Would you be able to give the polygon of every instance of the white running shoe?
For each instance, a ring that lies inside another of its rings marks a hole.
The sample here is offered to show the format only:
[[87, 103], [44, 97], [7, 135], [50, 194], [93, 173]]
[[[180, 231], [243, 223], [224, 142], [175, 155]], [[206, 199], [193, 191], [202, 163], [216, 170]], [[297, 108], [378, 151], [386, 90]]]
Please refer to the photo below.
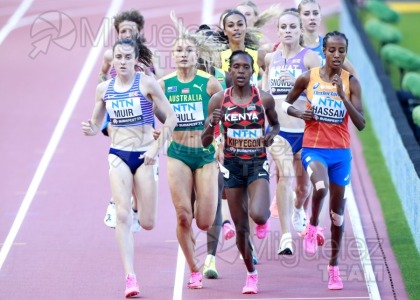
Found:
[[306, 216], [306, 214], [303, 207], [300, 209], [295, 208], [297, 207], [293, 207], [292, 220], [292, 224], [296, 232], [300, 233], [305, 231], [307, 223]]
[[141, 229], [140, 221], [139, 220], [138, 213], [133, 210], [132, 209], [133, 215], [133, 219], [132, 223], [131, 230], [133, 233], [139, 232]]
[[[115, 204], [114, 202], [110, 202], [107, 208], [106, 214], [104, 220], [105, 225], [111, 228], [115, 229], [116, 225], [116, 209]], [[141, 231], [141, 227], [138, 215], [138, 213], [133, 211], [133, 220], [131, 230], [133, 233]]]
[[115, 203], [111, 201], [108, 205], [107, 208], [106, 214], [104, 220], [105, 225], [111, 228], [115, 228], [116, 226], [116, 212]]
[[284, 233], [282, 236], [277, 254], [280, 255], [293, 255], [293, 244], [292, 237], [291, 233]]

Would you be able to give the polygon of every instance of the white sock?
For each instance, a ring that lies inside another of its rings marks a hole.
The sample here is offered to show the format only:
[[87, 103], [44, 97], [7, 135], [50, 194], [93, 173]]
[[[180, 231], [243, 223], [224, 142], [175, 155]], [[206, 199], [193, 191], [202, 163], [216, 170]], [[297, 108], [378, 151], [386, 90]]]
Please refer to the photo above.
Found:
[[209, 262], [213, 260], [214, 262], [215, 260], [215, 256], [214, 256], [210, 254], [209, 253], [206, 257], [205, 264], [209, 264]]
[[256, 269], [252, 272], [247, 272], [247, 275], [258, 275], [258, 273]]
[[282, 240], [284, 236], [285, 239], [286, 238], [291, 238], [292, 236], [290, 232], [285, 232], [287, 233], [282, 234]]

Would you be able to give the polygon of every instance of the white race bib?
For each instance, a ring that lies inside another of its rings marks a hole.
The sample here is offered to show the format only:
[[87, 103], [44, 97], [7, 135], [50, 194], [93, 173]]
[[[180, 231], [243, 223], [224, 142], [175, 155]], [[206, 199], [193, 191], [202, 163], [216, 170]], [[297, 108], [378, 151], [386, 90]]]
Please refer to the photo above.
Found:
[[140, 100], [140, 97], [134, 97], [126, 99], [116, 99], [114, 100], [110, 99], [106, 101], [106, 108], [111, 120], [111, 123], [116, 126], [131, 125], [143, 120], [143, 117]]
[[312, 105], [313, 109], [314, 119], [321, 122], [335, 124], [342, 124], [344, 120], [347, 110], [342, 100], [335, 99], [328, 96], [314, 95], [312, 101]]
[[188, 102], [186, 103], [171, 103], [173, 109], [175, 113], [178, 120], [178, 127], [192, 127], [205, 125], [204, 124], [203, 102]]
[[269, 79], [270, 91], [272, 95], [286, 95], [292, 89], [293, 85], [293, 84], [286, 82], [284, 82], [281, 78], [282, 73], [286, 71], [288, 72], [295, 78], [299, 77], [302, 73], [302, 69], [298, 69], [288, 68], [286, 69], [280, 66], [275, 66], [277, 67], [270, 68], [269, 77]]

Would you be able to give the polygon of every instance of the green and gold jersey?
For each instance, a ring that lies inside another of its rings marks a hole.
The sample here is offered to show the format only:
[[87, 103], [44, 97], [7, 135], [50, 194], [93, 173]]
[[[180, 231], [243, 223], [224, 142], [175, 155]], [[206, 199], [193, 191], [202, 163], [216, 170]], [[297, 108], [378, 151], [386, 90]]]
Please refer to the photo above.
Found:
[[165, 94], [169, 101], [177, 117], [178, 121], [175, 131], [179, 131], [204, 130], [204, 122], [208, 113], [208, 104], [211, 96], [207, 93], [207, 85], [211, 75], [198, 69], [196, 75], [190, 82], [185, 83], [178, 80], [176, 72], [167, 75], [163, 78], [165, 85]]

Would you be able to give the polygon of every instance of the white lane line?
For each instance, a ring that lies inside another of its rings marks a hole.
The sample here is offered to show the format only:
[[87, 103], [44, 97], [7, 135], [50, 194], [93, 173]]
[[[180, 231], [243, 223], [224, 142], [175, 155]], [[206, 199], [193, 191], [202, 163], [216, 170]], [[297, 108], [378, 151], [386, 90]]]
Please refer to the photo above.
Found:
[[[368, 297], [350, 297], [352, 296], [346, 297], [339, 297], [335, 296], [333, 297], [297, 297], [289, 298], [291, 297], [285, 298], [281, 298], [283, 297], [277, 298], [279, 297], [273, 298], [258, 298], [258, 300], [330, 300], [328, 299], [335, 300], [341, 300], [360, 299], [371, 299]], [[227, 300], [242, 300], [245, 298], [231, 298], [229, 299], [224, 299]], [[204, 300], [220, 300], [215, 298], [213, 299], [201, 299]]]
[[123, 0], [113, 0], [111, 5], [107, 12], [106, 16], [98, 32], [105, 32], [97, 36], [75, 84], [69, 97], [44, 153], [33, 178], [23, 200], [16, 217], [0, 252], [0, 271], [19, 231], [23, 221], [37, 191], [51, 160], [60, 141], [66, 127], [82, 93], [99, 56], [103, 48], [96, 46], [105, 44], [105, 39], [109, 34], [113, 27], [112, 22], [106, 21], [111, 19], [121, 8]]
[[1, 29], [0, 34], [0, 46], [9, 34], [15, 27], [22, 17], [26, 12], [32, 4], [33, 0], [24, 0], [17, 9], [7, 22], [5, 26]]
[[352, 227], [357, 244], [358, 249], [361, 263], [364, 273], [365, 280], [370, 297], [370, 299], [375, 300], [380, 300], [381, 298], [373, 269], [368, 247], [366, 241], [358, 208], [355, 201], [353, 190], [351, 184], [346, 188], [347, 202], [347, 208], [350, 216]]
[[182, 250], [180, 246], [178, 246], [177, 263], [175, 278], [175, 281], [173, 295], [173, 300], [182, 300], [183, 283], [184, 277], [185, 264], [186, 262], [185, 257]]
[[[272, 298], [258, 298], [258, 300], [330, 300], [328, 299], [335, 300], [341, 300], [360, 299], [371, 299], [368, 297], [350, 297], [352, 296], [346, 297], [339, 297], [333, 296], [335, 297], [297, 297], [289, 298], [291, 297], [284, 298], [280, 297]], [[228, 299], [223, 299], [226, 300], [242, 300], [245, 298], [230, 298]], [[215, 298], [213, 299], [201, 299], [204, 300], [220, 300]]]
[[[302, 299], [302, 300], [325, 299], [363, 299], [380, 300], [381, 298], [370, 258], [369, 251], [364, 234], [360, 216], [355, 200], [353, 191], [350, 184], [346, 189], [347, 201], [347, 209], [349, 213], [354, 234], [355, 237], [358, 242], [356, 243], [358, 247], [361, 264], [362, 266], [367, 287], [370, 297], [335, 297], [331, 298], [327, 297], [317, 298], [275, 298], [284, 300], [288, 299], [293, 300], [297, 300]], [[182, 300], [182, 290], [185, 266], [185, 258], [183, 254], [182, 249], [178, 246], [178, 254], [173, 300]]]
[[[176, 267], [175, 280], [173, 294], [173, 300], [182, 300], [182, 295], [184, 283], [184, 279], [185, 265], [186, 262], [185, 257], [180, 246], [178, 246], [177, 263]], [[202, 9], [201, 24], [212, 24], [212, 19], [214, 8], [214, 0], [203, 0]]]
[[214, 8], [214, 0], [203, 0], [203, 6], [201, 18], [201, 24], [207, 24], [209, 25], [213, 24], [212, 19]]

